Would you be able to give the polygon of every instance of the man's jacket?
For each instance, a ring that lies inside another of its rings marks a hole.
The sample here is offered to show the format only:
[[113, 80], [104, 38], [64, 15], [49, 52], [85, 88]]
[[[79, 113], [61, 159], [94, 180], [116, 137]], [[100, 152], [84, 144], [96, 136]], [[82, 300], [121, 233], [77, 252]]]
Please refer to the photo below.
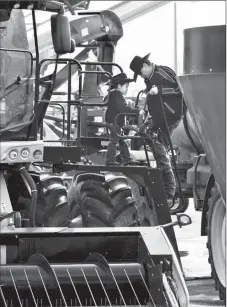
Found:
[[[182, 116], [183, 112], [183, 101], [182, 94], [176, 79], [176, 75], [174, 71], [170, 68], [165, 66], [156, 66], [153, 75], [149, 79], [145, 79], [145, 83], [147, 88], [147, 94], [151, 88], [155, 85], [160, 89], [161, 86], [163, 92], [168, 89], [174, 90], [174, 94], [162, 94], [161, 97], [164, 104], [164, 108], [165, 114], [167, 120], [168, 126], [172, 126], [179, 122]], [[161, 107], [160, 96], [158, 95], [149, 95], [148, 93], [146, 101], [149, 113], [152, 117], [152, 120], [155, 128], [164, 128], [165, 126], [163, 112]]]
[[[135, 108], [132, 108], [126, 105], [126, 102], [122, 94], [117, 90], [112, 90], [110, 93], [109, 97], [107, 110], [105, 115], [105, 119], [107, 123], [115, 123], [116, 116], [121, 113], [139, 113], [139, 110]], [[118, 126], [123, 127], [124, 123], [125, 116], [119, 116], [117, 122]]]

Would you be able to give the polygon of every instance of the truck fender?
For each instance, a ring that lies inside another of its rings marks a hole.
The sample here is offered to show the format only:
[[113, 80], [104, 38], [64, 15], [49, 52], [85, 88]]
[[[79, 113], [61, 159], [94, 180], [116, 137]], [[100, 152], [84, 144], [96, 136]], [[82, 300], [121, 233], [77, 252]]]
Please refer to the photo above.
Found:
[[211, 173], [208, 179], [206, 186], [205, 195], [203, 203], [202, 213], [201, 222], [201, 236], [206, 236], [207, 234], [207, 220], [208, 202], [209, 197], [210, 199], [211, 194], [211, 190], [214, 185], [215, 181], [213, 174]]

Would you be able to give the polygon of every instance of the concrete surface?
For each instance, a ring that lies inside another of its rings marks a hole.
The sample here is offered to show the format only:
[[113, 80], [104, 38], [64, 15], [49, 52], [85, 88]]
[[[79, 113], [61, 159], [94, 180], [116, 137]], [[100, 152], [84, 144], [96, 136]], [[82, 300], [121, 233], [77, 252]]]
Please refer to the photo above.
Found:
[[[208, 261], [208, 251], [206, 247], [207, 237], [200, 236], [201, 213], [194, 210], [193, 202], [194, 201], [190, 200], [189, 209], [185, 212], [190, 216], [192, 220], [192, 224], [181, 228], [175, 226], [175, 231], [178, 243], [179, 249], [182, 255], [181, 260], [182, 258], [182, 263], [186, 277], [190, 278], [193, 277], [211, 277], [210, 267]], [[172, 219], [174, 220], [177, 218], [173, 216]]]
[[[185, 275], [190, 296], [190, 307], [207, 306], [211, 307], [220, 306], [224, 306], [224, 302], [219, 300], [218, 293], [215, 289], [214, 282], [211, 278], [211, 271], [210, 266], [208, 262], [208, 251], [206, 247], [207, 237], [201, 237], [200, 235], [201, 213], [194, 210], [193, 200], [190, 200], [189, 208], [185, 213], [191, 217], [192, 221], [191, 225], [180, 228], [176, 226], [175, 229], [175, 233], [177, 238], [179, 250], [180, 250], [182, 264]], [[177, 218], [173, 216], [172, 219], [174, 220]]]

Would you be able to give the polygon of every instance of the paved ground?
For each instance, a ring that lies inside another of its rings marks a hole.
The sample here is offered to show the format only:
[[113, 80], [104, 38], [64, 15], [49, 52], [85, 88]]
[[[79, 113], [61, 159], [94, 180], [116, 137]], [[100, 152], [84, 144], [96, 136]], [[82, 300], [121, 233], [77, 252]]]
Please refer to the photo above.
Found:
[[[223, 302], [219, 300], [217, 293], [214, 289], [214, 281], [210, 278], [211, 274], [210, 267], [208, 261], [208, 252], [206, 246], [207, 237], [200, 237], [200, 226], [201, 212], [196, 212], [193, 207], [193, 202], [191, 201], [188, 209], [186, 213], [192, 218], [192, 224], [183, 228], [175, 227], [175, 231], [178, 242], [179, 249], [183, 257], [181, 257], [183, 267], [187, 280], [187, 285], [189, 290], [191, 303], [190, 307], [201, 306], [224, 306]], [[175, 218], [173, 216], [173, 221]]]
[[202, 279], [198, 280], [195, 280], [187, 281], [187, 284], [190, 296], [190, 303], [191, 301], [190, 307], [197, 307], [202, 306], [215, 307], [217, 306], [224, 307], [224, 305], [223, 301], [220, 301], [216, 291], [214, 289], [214, 283], [212, 279]]

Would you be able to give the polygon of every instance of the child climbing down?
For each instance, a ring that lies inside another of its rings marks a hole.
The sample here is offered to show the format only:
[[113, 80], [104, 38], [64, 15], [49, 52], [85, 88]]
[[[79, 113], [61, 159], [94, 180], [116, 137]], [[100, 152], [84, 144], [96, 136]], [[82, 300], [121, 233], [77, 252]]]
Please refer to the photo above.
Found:
[[114, 76], [112, 79], [111, 89], [109, 97], [107, 110], [106, 113], [105, 118], [108, 128], [110, 132], [110, 140], [109, 144], [107, 148], [107, 152], [106, 165], [120, 165], [116, 161], [116, 154], [117, 144], [119, 144], [119, 148], [121, 160], [121, 164], [125, 165], [132, 164], [136, 164], [130, 157], [129, 149], [127, 145], [123, 139], [119, 138], [117, 134], [121, 134], [124, 123], [125, 116], [119, 116], [117, 122], [117, 126], [115, 126], [115, 120], [117, 115], [121, 113], [129, 113], [142, 114], [139, 109], [130, 107], [126, 105], [126, 102], [123, 95], [126, 95], [129, 86], [129, 82], [135, 81], [128, 78], [125, 73], [121, 73]]

